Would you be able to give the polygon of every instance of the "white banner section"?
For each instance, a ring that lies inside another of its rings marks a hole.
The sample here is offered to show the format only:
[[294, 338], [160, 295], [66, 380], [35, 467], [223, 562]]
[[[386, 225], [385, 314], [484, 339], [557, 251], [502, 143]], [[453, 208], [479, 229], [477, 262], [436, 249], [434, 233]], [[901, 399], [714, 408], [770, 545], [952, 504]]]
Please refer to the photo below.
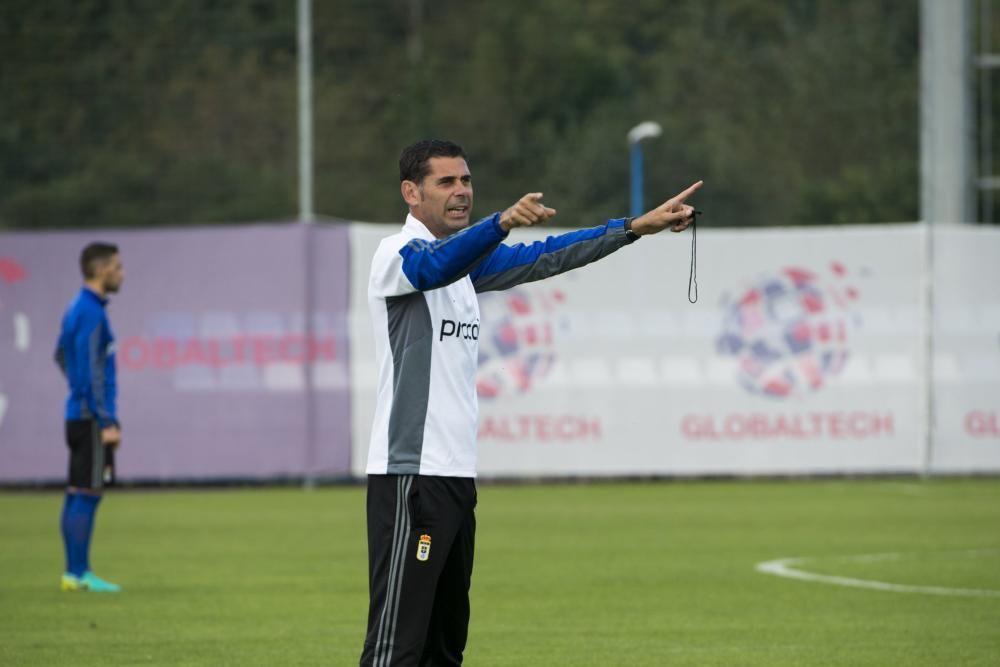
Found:
[[933, 387], [935, 436], [930, 469], [935, 472], [973, 472], [1000, 471], [1000, 229], [965, 226], [949, 226], [936, 229], [931, 236], [934, 272], [934, 318], [935, 382]]
[[[922, 280], [925, 252], [923, 232], [914, 225], [809, 229], [698, 230], [698, 303], [687, 302], [691, 233], [648, 236], [595, 264], [555, 277], [502, 292], [481, 294], [479, 471], [484, 476], [782, 474], [917, 471], [926, 464], [925, 305]], [[380, 238], [396, 231], [394, 226], [356, 225], [352, 227], [352, 279], [353, 472], [363, 476], [374, 405], [376, 372], [366, 293], [370, 260]], [[959, 449], [935, 461], [941, 467], [971, 463], [983, 441], [969, 434]], [[996, 372], [991, 400], [960, 404], [996, 416]], [[547, 236], [535, 230], [514, 230], [507, 243], [528, 242]], [[999, 285], [994, 249], [992, 274], [976, 284]], [[968, 417], [961, 413], [957, 424], [965, 430]]]

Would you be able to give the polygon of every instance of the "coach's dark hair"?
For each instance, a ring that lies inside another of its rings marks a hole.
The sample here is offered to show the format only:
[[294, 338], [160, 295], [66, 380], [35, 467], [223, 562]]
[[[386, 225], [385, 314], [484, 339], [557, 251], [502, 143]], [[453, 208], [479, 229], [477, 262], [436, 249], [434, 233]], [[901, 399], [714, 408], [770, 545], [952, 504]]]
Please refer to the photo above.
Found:
[[455, 143], [446, 140], [426, 139], [415, 143], [407, 147], [402, 151], [399, 161], [399, 170], [400, 182], [409, 180], [419, 185], [429, 172], [429, 159], [436, 157], [466, 157], [462, 147]]
[[113, 244], [101, 242], [93, 242], [86, 246], [82, 251], [80, 257], [80, 266], [84, 279], [90, 279], [95, 277], [97, 265], [109, 260], [119, 252], [118, 247]]

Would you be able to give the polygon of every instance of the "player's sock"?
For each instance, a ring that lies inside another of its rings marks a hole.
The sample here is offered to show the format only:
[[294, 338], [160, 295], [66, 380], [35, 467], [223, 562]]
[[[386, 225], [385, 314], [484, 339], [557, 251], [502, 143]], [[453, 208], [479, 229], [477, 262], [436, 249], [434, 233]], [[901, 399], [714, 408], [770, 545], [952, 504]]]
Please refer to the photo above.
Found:
[[83, 549], [83, 564], [85, 573], [90, 571], [90, 563], [89, 559], [91, 538], [93, 533], [96, 512], [102, 496], [87, 496], [87, 500], [89, 504], [88, 517], [88, 522]]
[[78, 493], [70, 505], [68, 514], [69, 554], [69, 573], [75, 576], [80, 577], [90, 569], [89, 558], [89, 550], [95, 515], [101, 496]]
[[64, 544], [65, 560], [65, 573], [72, 573], [74, 566], [73, 557], [74, 553], [71, 548], [70, 525], [69, 519], [72, 505], [76, 499], [76, 494], [67, 491], [65, 497], [60, 520], [60, 528]]

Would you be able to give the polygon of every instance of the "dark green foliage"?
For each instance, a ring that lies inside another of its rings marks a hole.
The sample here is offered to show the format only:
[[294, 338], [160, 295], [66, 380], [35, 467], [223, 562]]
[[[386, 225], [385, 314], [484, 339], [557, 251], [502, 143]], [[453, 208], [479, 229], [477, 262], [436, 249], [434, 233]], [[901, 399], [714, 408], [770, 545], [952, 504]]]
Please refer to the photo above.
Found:
[[[466, 146], [477, 190], [476, 214], [502, 209], [528, 191], [542, 190], [563, 225], [583, 225], [627, 213], [629, 176], [625, 134], [637, 121], [656, 120], [665, 134], [645, 145], [648, 207], [701, 177], [708, 183], [698, 202], [711, 225], [764, 225], [914, 220], [919, 205], [918, 3], [862, 0], [687, 0], [672, 2], [598, 0], [582, 3], [548, 0], [468, 3], [455, 0], [314, 1], [316, 209], [322, 214], [351, 219], [395, 221], [404, 213], [395, 173], [400, 147], [426, 136], [448, 137]], [[0, 227], [139, 226], [291, 218], [297, 214], [296, 3], [284, 1], [7, 0], [0, 9]]]

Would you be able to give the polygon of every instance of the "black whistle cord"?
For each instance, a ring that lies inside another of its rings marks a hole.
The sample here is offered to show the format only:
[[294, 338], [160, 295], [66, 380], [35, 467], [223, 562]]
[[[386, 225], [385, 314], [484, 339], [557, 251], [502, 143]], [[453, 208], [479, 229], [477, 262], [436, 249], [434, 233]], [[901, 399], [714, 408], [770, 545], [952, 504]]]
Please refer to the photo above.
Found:
[[[697, 215], [701, 211], [695, 211], [692, 220], [691, 228], [692, 232], [691, 251], [691, 260], [689, 276], [688, 297], [689, 302], [693, 304], [697, 302], [698, 298], [697, 269], [696, 250], [696, 225]], [[694, 295], [692, 300], [692, 285]]]

